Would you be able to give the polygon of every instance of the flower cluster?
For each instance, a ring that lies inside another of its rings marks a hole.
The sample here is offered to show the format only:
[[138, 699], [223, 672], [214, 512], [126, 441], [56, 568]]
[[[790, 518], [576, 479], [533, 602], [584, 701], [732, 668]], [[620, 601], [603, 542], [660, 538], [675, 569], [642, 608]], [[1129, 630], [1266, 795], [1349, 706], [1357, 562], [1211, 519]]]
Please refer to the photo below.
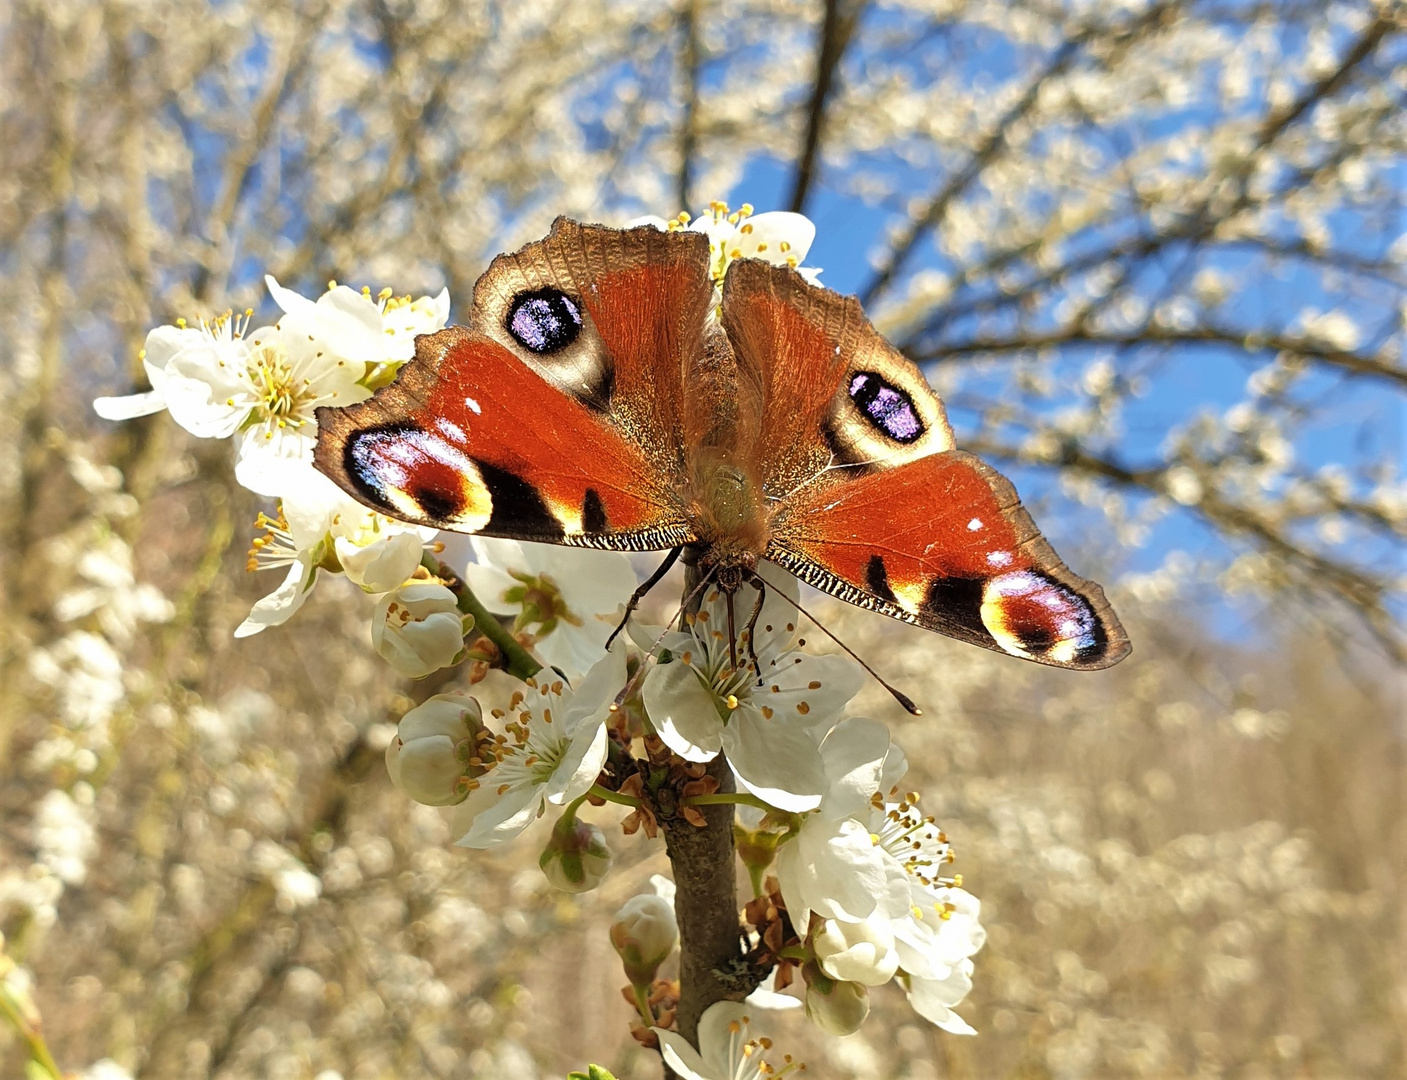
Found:
[[[602, 827], [579, 816], [586, 806], [624, 805], [626, 832], [706, 828], [705, 806], [735, 803], [738, 851], [752, 878], [754, 896], [739, 916], [755, 992], [745, 1005], [726, 1001], [703, 1014], [695, 1048], [673, 1026], [680, 988], [658, 972], [677, 944], [672, 883], [626, 903], [611, 930], [639, 1018], [634, 1032], [680, 1075], [701, 1080], [779, 1075], [798, 1069], [751, 1026], [757, 1010], [797, 1006], [827, 1033], [852, 1034], [868, 1015], [870, 988], [897, 980], [917, 1012], [950, 1033], [973, 1031], [953, 1010], [970, 989], [974, 955], [984, 940], [977, 901], [945, 872], [954, 857], [946, 836], [899, 785], [907, 764], [882, 723], [845, 714], [864, 677], [856, 661], [805, 650], [796, 579], [768, 563], [732, 594], [711, 586], [677, 622], [663, 628], [635, 623], [607, 649], [637, 578], [626, 555], [474, 537], [474, 562], [454, 570], [440, 562], [434, 532], [396, 521], [355, 503], [312, 467], [317, 406], [359, 402], [390, 381], [413, 353], [414, 337], [446, 324], [448, 296], [397, 299], [333, 284], [313, 301], [267, 280], [282, 316], [274, 325], [252, 329], [252, 313], [158, 328], [149, 335], [143, 359], [152, 390], [96, 403], [106, 418], [134, 417], [163, 409], [195, 436], [235, 440], [235, 479], [277, 505], [258, 517], [248, 568], [284, 568], [285, 579], [234, 632], [240, 638], [288, 621], [323, 574], [339, 574], [371, 596], [370, 636], [376, 651], [406, 678], [420, 678], [472, 658], [463, 683], [406, 711], [385, 753], [393, 784], [416, 802], [443, 809], [458, 846], [483, 849], [517, 838], [551, 813], [539, 864], [549, 883], [571, 893], [596, 888], [610, 871], [612, 855]], [[716, 203], [705, 216], [644, 223], [708, 234], [716, 286], [736, 258], [757, 257], [802, 269], [815, 228], [798, 214], [736, 212]], [[288, 911], [317, 900], [319, 883], [271, 847], [263, 866]], [[804, 995], [787, 994], [800, 973]], [[729, 617], [752, 613], [738, 628]]]

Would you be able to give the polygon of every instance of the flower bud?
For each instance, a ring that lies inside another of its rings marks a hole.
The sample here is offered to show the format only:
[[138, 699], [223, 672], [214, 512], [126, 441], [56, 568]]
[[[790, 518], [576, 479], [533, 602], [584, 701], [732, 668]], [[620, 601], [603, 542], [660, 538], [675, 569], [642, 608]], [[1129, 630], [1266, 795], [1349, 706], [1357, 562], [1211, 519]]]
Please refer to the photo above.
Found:
[[826, 1033], [838, 1036], [850, 1035], [858, 1031], [869, 1012], [868, 989], [857, 982], [829, 979], [814, 962], [808, 962], [802, 970], [807, 984], [804, 1002], [806, 1015]]
[[595, 888], [603, 881], [612, 864], [612, 854], [602, 830], [594, 825], [571, 816], [563, 815], [553, 828], [551, 836], [540, 857], [539, 865], [549, 882], [557, 889], [571, 893], [585, 892]]
[[825, 973], [832, 978], [872, 986], [882, 985], [890, 980], [897, 971], [899, 958], [894, 946], [894, 938], [890, 921], [881, 917], [857, 922], [826, 919], [812, 936], [812, 949], [817, 961]]
[[422, 678], [453, 663], [464, 647], [464, 636], [472, 622], [458, 611], [455, 596], [448, 588], [436, 583], [412, 583], [400, 587], [382, 597], [374, 610], [372, 624], [373, 645], [398, 673], [410, 678]]
[[435, 695], [405, 714], [399, 722], [397, 735], [386, 749], [387, 770], [394, 785], [415, 801], [432, 806], [449, 805], [461, 802], [470, 790], [469, 780], [486, 771], [486, 764], [474, 762], [479, 755], [479, 744], [487, 732], [481, 721], [481, 708], [476, 700], [463, 694]]
[[659, 966], [674, 951], [678, 938], [678, 928], [672, 903], [655, 894], [640, 894], [627, 901], [617, 913], [610, 927], [610, 939], [621, 958], [627, 978], [635, 987], [648, 987], [653, 981]]
[[340, 535], [334, 539], [334, 547], [339, 563], [348, 578], [367, 592], [380, 593], [395, 589], [412, 577], [421, 560], [424, 545], [416, 532], [395, 532], [363, 545]]

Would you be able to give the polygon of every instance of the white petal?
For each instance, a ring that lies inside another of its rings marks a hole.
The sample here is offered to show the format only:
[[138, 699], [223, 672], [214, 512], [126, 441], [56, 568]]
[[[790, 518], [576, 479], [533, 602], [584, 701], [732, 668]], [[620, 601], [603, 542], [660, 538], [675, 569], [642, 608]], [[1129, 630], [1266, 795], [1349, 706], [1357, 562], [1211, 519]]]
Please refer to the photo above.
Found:
[[255, 603], [248, 618], [234, 632], [234, 637], [239, 638], [251, 636], [270, 626], [280, 625], [287, 621], [305, 602], [316, 579], [316, 570], [300, 560], [291, 566], [284, 581], [276, 590]]
[[645, 677], [642, 689], [642, 698], [648, 715], [657, 733], [670, 749], [688, 761], [705, 762], [713, 759], [723, 746], [723, 726], [714, 703], [714, 696], [702, 683], [692, 667], [680, 661], [655, 666]]
[[776, 990], [775, 986], [778, 969], [774, 967], [767, 977], [744, 1001], [747, 1005], [770, 1010], [788, 1010], [803, 1007], [802, 999]]
[[664, 1061], [680, 1080], [720, 1080], [717, 1076], [707, 1073], [705, 1065], [697, 1052], [681, 1034], [659, 1028], [652, 1028], [660, 1041], [661, 1053]]
[[732, 1051], [736, 1040], [732, 1030], [732, 1025], [737, 1024], [748, 1033], [743, 1038], [756, 1039], [760, 1034], [753, 1024], [744, 1023], [750, 1018], [750, 1011], [743, 1002], [721, 1001], [709, 1007], [700, 1018], [698, 1029], [698, 1040], [703, 1058], [710, 1071], [708, 1076], [733, 1080], [735, 1063]]
[[[868, 829], [860, 822], [851, 819], [835, 824], [818, 818], [808, 818], [800, 833], [778, 850], [779, 877], [789, 911], [795, 907], [815, 910], [826, 918], [857, 920], [864, 919], [882, 907], [888, 912], [893, 906], [895, 888], [882, 850], [873, 843]], [[899, 898], [901, 903], [907, 900], [907, 879]]]
[[[201, 345], [205, 340], [204, 331], [199, 328], [164, 325], [152, 329], [146, 337], [143, 350], [143, 363], [150, 377], [156, 372], [159, 379], [172, 358], [185, 349]], [[154, 378], [153, 387], [159, 389], [159, 384]]]
[[881, 771], [891, 746], [888, 730], [884, 725], [872, 720], [857, 717], [843, 720], [825, 738], [820, 747], [827, 787], [822, 810], [828, 816], [834, 818], [860, 817], [868, 812], [871, 798], [880, 789]]
[[543, 790], [549, 802], [560, 805], [577, 798], [586, 793], [596, 781], [605, 762], [607, 752], [608, 734], [603, 720], [595, 725], [594, 735], [588, 739], [585, 732], [579, 732]]
[[337, 537], [334, 542], [336, 553], [347, 577], [366, 591], [376, 593], [390, 591], [405, 583], [415, 572], [420, 563], [423, 549], [419, 536], [412, 532], [399, 532], [368, 545], [360, 546], [343, 537]]
[[276, 304], [287, 314], [300, 314], [311, 317], [315, 314], [316, 306], [313, 301], [306, 298], [294, 291], [281, 286], [272, 275], [265, 275], [265, 284]]
[[[755, 257], [779, 265], [785, 265], [789, 257], [793, 257], [799, 262], [804, 260], [815, 238], [815, 225], [803, 215], [785, 211], [773, 211], [755, 215], [745, 220], [740, 227], [735, 243], [745, 257]], [[750, 232], [742, 233], [741, 228], [748, 225], [752, 227]], [[765, 250], [759, 251], [759, 245], [766, 245]], [[786, 250], [781, 246], [788, 245]]]
[[101, 417], [108, 420], [119, 421], [152, 414], [164, 410], [166, 406], [165, 399], [159, 391], [153, 390], [148, 392], [122, 396], [99, 397], [93, 401], [94, 411]]
[[962, 1001], [971, 989], [971, 962], [966, 962], [961, 966], [957, 967], [944, 979], [909, 978], [909, 1001], [915, 1011], [942, 1029], [954, 1034], [976, 1034], [975, 1029], [953, 1011], [952, 1007]]
[[455, 844], [459, 846], [483, 849], [515, 837], [536, 819], [542, 808], [541, 789], [528, 784], [512, 788], [500, 796], [493, 784], [493, 774], [491, 770], [481, 778], [481, 786], [456, 808], [451, 823], [451, 831], [462, 834]]
[[768, 721], [753, 705], [736, 709], [722, 733], [723, 750], [740, 784], [771, 805], [790, 812], [804, 812], [818, 807], [826, 788], [826, 778], [820, 755], [815, 742], [804, 727], [784, 721], [780, 715]]
[[570, 703], [563, 711], [569, 731], [574, 731], [578, 724], [606, 718], [609, 707], [625, 684], [627, 672], [625, 649], [622, 643], [614, 645], [609, 653], [603, 653], [600, 659], [576, 685]]
[[628, 557], [618, 552], [594, 551], [586, 549], [556, 548], [557, 557], [547, 571], [558, 588], [563, 600], [574, 615], [584, 620], [598, 612], [613, 612], [630, 597], [637, 585], [636, 575]]
[[298, 485], [306, 468], [311, 466], [312, 449], [316, 439], [286, 431], [281, 438], [266, 439], [264, 429], [255, 427], [242, 433], [234, 473], [236, 482], [248, 490], [270, 498], [278, 497]]

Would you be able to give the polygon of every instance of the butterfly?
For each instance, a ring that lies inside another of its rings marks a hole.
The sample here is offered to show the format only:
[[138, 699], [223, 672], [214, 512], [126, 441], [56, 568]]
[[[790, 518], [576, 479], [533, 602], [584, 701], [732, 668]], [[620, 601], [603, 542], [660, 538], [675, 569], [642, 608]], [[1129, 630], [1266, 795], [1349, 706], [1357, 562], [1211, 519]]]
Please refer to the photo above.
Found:
[[624, 551], [670, 551], [653, 584], [680, 554], [731, 597], [765, 558], [826, 593], [910, 624], [1032, 661], [1072, 669], [1103, 669], [1128, 655], [1130, 642], [1099, 586], [1070, 572], [1036, 527], [1007, 478], [956, 446], [943, 404], [916, 367], [873, 328], [855, 299], [809, 283], [796, 270], [749, 258], [733, 261], [716, 298], [706, 235], [644, 226], [623, 230], [558, 218], [547, 237], [494, 260], [475, 285], [467, 323], [416, 338], [414, 359], [369, 400], [344, 408], [319, 408], [315, 466], [371, 509], [408, 522], [486, 536]]

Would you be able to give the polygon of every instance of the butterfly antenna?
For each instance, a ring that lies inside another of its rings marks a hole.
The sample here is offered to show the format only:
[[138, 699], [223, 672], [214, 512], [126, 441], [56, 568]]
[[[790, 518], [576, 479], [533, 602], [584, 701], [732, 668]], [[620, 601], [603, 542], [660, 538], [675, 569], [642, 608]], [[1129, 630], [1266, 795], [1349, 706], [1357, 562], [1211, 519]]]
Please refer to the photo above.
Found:
[[711, 581], [715, 567], [710, 567], [691, 592], [685, 596], [676, 612], [667, 622], [648, 652], [642, 659], [640, 666], [615, 699], [610, 707], [610, 712], [616, 712], [634, 691], [646, 672], [650, 660], [654, 658], [660, 650], [665, 637], [687, 608]]
[[796, 601], [791, 599], [782, 589], [773, 589], [775, 593], [795, 608], [854, 660], [873, 678], [911, 715], [919, 716], [923, 713], [912, 700], [879, 675], [875, 670]]

